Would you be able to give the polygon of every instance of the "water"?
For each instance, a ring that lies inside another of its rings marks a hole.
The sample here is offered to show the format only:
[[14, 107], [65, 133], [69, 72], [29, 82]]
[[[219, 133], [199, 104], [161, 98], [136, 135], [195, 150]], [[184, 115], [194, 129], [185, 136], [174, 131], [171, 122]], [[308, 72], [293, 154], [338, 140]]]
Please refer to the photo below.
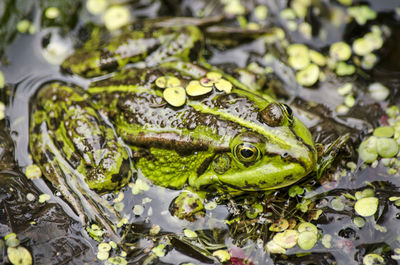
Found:
[[[210, 195], [210, 200], [220, 200], [216, 209], [208, 212], [206, 218], [193, 222], [179, 220], [171, 216], [168, 210], [170, 204], [180, 192], [153, 186], [144, 193], [133, 195], [129, 188], [124, 188], [124, 212], [132, 226], [126, 227], [127, 241], [135, 248], [129, 249], [127, 260], [134, 264], [142, 264], [147, 260], [150, 264], [217, 263], [211, 254], [217, 249], [227, 249], [232, 253], [231, 264], [245, 264], [244, 257], [254, 264], [339, 264], [362, 264], [365, 254], [376, 253], [383, 257], [386, 264], [397, 264], [396, 260], [392, 257], [399, 246], [399, 210], [388, 198], [399, 195], [400, 178], [387, 174], [385, 166], [363, 168], [354, 151], [369, 129], [378, 125], [380, 116], [377, 111], [367, 111], [375, 106], [378, 111], [390, 103], [399, 104], [398, 64], [392, 56], [398, 55], [396, 45], [389, 45], [382, 50], [382, 62], [371, 72], [350, 77], [330, 77], [327, 82], [321, 82], [313, 88], [303, 88], [297, 85], [293, 72], [286, 72], [278, 67], [276, 71], [282, 85], [277, 94], [290, 101], [301, 118], [310, 127], [317, 141], [323, 143], [349, 132], [351, 136], [334, 167], [322, 177], [328, 182], [306, 179], [298, 185], [310, 188], [304, 195], [293, 198], [288, 197], [286, 189], [268, 194], [258, 193], [231, 198]], [[60, 31], [56, 27], [40, 28], [40, 9], [37, 3], [29, 16], [38, 30], [34, 35], [18, 34], [4, 52], [9, 64], [0, 66], [8, 85], [6, 114], [7, 125], [3, 130], [10, 134], [14, 145], [14, 155], [16, 166], [12, 171], [4, 170], [0, 172], [0, 180], [9, 180], [4, 187], [14, 187], [18, 194], [3, 190], [4, 197], [18, 196], [18, 205], [12, 209], [24, 213], [17, 225], [9, 225], [8, 218], [13, 216], [4, 207], [0, 213], [0, 237], [12, 230], [25, 240], [23, 245], [31, 251], [36, 264], [61, 263], [79, 264], [84, 261], [92, 263], [97, 252], [97, 243], [88, 236], [75, 213], [43, 179], [27, 181], [21, 174], [26, 166], [32, 163], [28, 149], [30, 103], [37, 90], [44, 84], [53, 80], [60, 80], [74, 83], [86, 88], [90, 81], [62, 73], [59, 67], [48, 63], [42, 55], [44, 45], [50, 36], [57, 36], [65, 39], [70, 47], [80, 34], [78, 29], [88, 20], [98, 22], [98, 18], [91, 18], [81, 5], [77, 23]], [[311, 220], [318, 228], [321, 236], [332, 235], [331, 247], [327, 248], [321, 240], [308, 252], [297, 247], [289, 249], [285, 255], [272, 255], [266, 252], [264, 243], [268, 242], [273, 235], [268, 229], [267, 223], [290, 217], [300, 220]], [[269, 50], [260, 39], [238, 45], [228, 44], [222, 48], [207, 41], [207, 58], [210, 63], [218, 65], [229, 70], [232, 63], [242, 68], [252, 61], [258, 61]], [[198, 10], [204, 10], [205, 15], [214, 15], [221, 11], [218, 1], [185, 1], [179, 6], [169, 1], [162, 2], [132, 1], [132, 14], [138, 17], [155, 17], [165, 15], [195, 15]], [[290, 42], [302, 42], [326, 54], [330, 44], [343, 38], [348, 42], [367, 30], [368, 26], [360, 27], [352, 23], [333, 26], [325, 14], [310, 19], [327, 31], [326, 39], [316, 34], [309, 40], [299, 33], [287, 31]], [[347, 195], [372, 187], [379, 200], [379, 210], [374, 216], [365, 218], [366, 225], [360, 229], [354, 223], [354, 202]], [[399, 22], [391, 10], [399, 4], [395, 1], [370, 1], [370, 7], [382, 13], [375, 22], [383, 22], [394, 30], [387, 43], [397, 42]], [[339, 115], [333, 110], [342, 100], [335, 88], [346, 82], [353, 82], [357, 88], [359, 105], [346, 115]], [[366, 85], [377, 79], [391, 88], [391, 96], [385, 102], [375, 103], [368, 96], [365, 90]], [[269, 5], [271, 17], [266, 26], [283, 23], [278, 16], [279, 10], [287, 6], [285, 1], [267, 1], [247, 1], [248, 8], [261, 4]], [[265, 212], [264, 219], [258, 218], [256, 223], [245, 217], [246, 209], [254, 202], [263, 203]], [[28, 192], [35, 194], [50, 193], [54, 194], [48, 203], [27, 202], [24, 195]], [[296, 205], [305, 198], [316, 204], [305, 213], [295, 209]], [[159, 244], [165, 244], [167, 248], [166, 255], [157, 259], [150, 250]], [[350, 160], [358, 163], [355, 172], [348, 171], [343, 177], [339, 174]], [[183, 235], [183, 229], [197, 230], [200, 239], [188, 240]], [[329, 202], [338, 197], [346, 204], [341, 211], [334, 210]], [[344, 9], [333, 2], [322, 2], [322, 10]], [[145, 210], [139, 217], [131, 213], [135, 205], [143, 205]], [[149, 236], [149, 230], [155, 225], [161, 226], [161, 232], [156, 236]], [[316, 221], [309, 216], [319, 210], [323, 211]], [[28, 228], [31, 220], [36, 220], [38, 225]], [[46, 241], [46, 233], [51, 234], [55, 239]], [[104, 197], [110, 200], [116, 198], [115, 194]], [[10, 205], [10, 199], [3, 199], [5, 205]], [[112, 253], [115, 257], [121, 253], [115, 249]], [[46, 223], [57, 223], [58, 225], [46, 227]], [[235, 20], [228, 20], [230, 24], [238, 24]], [[225, 223], [237, 217], [237, 222]], [[143, 199], [152, 201], [143, 204]]]

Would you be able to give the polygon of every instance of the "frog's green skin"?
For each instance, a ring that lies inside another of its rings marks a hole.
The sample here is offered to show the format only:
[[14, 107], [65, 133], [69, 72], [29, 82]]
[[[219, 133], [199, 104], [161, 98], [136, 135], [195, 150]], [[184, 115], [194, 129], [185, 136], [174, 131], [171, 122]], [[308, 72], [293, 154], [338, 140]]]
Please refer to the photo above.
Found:
[[39, 91], [33, 104], [30, 129], [30, 149], [32, 157], [40, 166], [43, 174], [64, 196], [72, 205], [84, 222], [84, 216], [88, 216], [92, 220], [100, 220], [107, 229], [112, 232], [110, 225], [106, 222], [101, 213], [109, 211], [109, 218], [116, 220], [116, 215], [113, 210], [106, 207], [99, 212], [98, 208], [108, 204], [96, 204], [104, 200], [95, 192], [102, 193], [118, 189], [131, 181], [133, 169], [128, 152], [125, 146], [116, 136], [112, 128], [102, 120], [96, 110], [92, 107], [87, 94], [83, 92], [77, 87], [68, 87], [57, 82], [46, 85]]
[[[165, 68], [159, 67], [155, 69], [127, 69], [108, 79], [92, 83], [88, 91], [93, 97], [96, 107], [109, 116], [121, 138], [130, 145], [134, 153], [136, 167], [148, 178], [154, 181], [157, 185], [180, 189], [189, 179], [189, 185], [199, 189], [209, 185], [217, 185], [231, 189], [249, 191], [275, 189], [292, 184], [310, 172], [315, 167], [316, 153], [312, 138], [307, 128], [297, 119], [285, 113], [279, 125], [269, 126], [260, 114], [271, 104], [278, 104], [235, 87], [230, 94], [214, 91], [208, 95], [197, 98], [189, 97], [183, 107], [175, 108], [167, 104], [162, 97], [162, 89], [157, 88], [154, 81], [158, 76], [170, 75], [179, 78], [184, 87], [193, 77]], [[256, 161], [249, 163], [242, 163], [234, 151], [237, 146], [246, 142], [258, 148], [260, 155]], [[230, 164], [221, 170], [220, 165], [221, 161]], [[207, 74], [205, 69], [198, 77]]]
[[[201, 33], [196, 27], [189, 26], [181, 28], [155, 29], [146, 34], [141, 31], [135, 31], [114, 37], [107, 43], [103, 43], [95, 33], [92, 39], [63, 63], [62, 68], [85, 77], [102, 75], [130, 63], [136, 67], [117, 72], [112, 77], [91, 83], [87, 93], [74, 86], [63, 85], [57, 82], [48, 84], [39, 91], [33, 105], [30, 130], [30, 148], [33, 160], [40, 165], [44, 175], [58, 188], [81, 216], [88, 216], [88, 205], [94, 205], [101, 200], [93, 191], [102, 192], [116, 190], [131, 179], [131, 172], [137, 169], [159, 186], [180, 189], [186, 185], [199, 189], [215, 186], [221, 189], [248, 191], [275, 189], [292, 184], [306, 175], [315, 167], [316, 153], [313, 140], [307, 128], [290, 114], [290, 109], [269, 99], [265, 99], [240, 88], [245, 86], [230, 76], [224, 75], [235, 86], [230, 94], [213, 90], [207, 95], [195, 98], [188, 98], [184, 106], [177, 108], [171, 106], [162, 98], [162, 89], [155, 87], [155, 81], [159, 76], [170, 75], [179, 78], [184, 86], [191, 80], [204, 77], [208, 70], [191, 63], [194, 51], [201, 45]], [[89, 219], [99, 219], [106, 226], [105, 217], [95, 205]], [[131, 147], [134, 165], [130, 167], [129, 155], [124, 146], [118, 139], [117, 135]], [[249, 149], [258, 154], [249, 159], [238, 157], [243, 146], [247, 157]], [[113, 125], [113, 130], [102, 118], [106, 116]], [[124, 41], [145, 46], [125, 45]]]

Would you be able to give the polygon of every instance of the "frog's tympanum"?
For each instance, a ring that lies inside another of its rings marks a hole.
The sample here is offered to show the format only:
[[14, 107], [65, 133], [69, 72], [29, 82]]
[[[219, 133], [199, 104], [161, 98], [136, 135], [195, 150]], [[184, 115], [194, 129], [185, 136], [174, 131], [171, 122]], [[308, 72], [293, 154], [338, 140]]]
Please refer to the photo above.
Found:
[[[190, 26], [179, 29], [159, 29], [146, 33], [138, 31], [112, 38], [108, 43], [101, 43], [87, 52], [91, 40], [64, 62], [62, 66], [69, 71], [85, 77], [97, 76], [113, 70], [115, 75], [93, 81], [87, 90], [59, 82], [47, 83], [38, 93], [34, 100], [31, 121], [30, 148], [33, 159], [40, 165], [44, 174], [63, 194], [77, 210], [87, 207], [81, 202], [89, 197], [87, 192], [100, 193], [116, 190], [131, 180], [133, 171], [137, 170], [157, 185], [180, 190], [186, 185], [198, 190], [204, 190], [213, 187], [227, 191], [254, 191], [275, 189], [292, 184], [312, 171], [316, 162], [316, 153], [313, 140], [307, 128], [294, 116], [290, 107], [239, 88], [230, 77], [221, 72], [208, 75], [211, 71], [193, 63], [193, 50], [201, 46], [200, 31], [195, 27]], [[171, 105], [162, 94], [170, 87], [179, 88], [173, 91], [187, 91], [181, 106]], [[188, 85], [199, 86], [201, 93], [189, 93]], [[129, 63], [134, 67], [120, 69]]]

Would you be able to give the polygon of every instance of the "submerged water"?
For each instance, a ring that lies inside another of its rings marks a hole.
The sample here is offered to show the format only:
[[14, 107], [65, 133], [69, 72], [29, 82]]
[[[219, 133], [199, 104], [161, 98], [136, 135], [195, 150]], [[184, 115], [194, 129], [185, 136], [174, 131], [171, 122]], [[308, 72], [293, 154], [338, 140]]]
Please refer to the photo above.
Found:
[[[373, 70], [350, 77], [329, 77], [327, 82], [321, 82], [310, 89], [297, 86], [293, 73], [287, 73], [281, 69], [276, 69], [284, 90], [276, 94], [290, 101], [303, 121], [310, 127], [317, 142], [325, 144], [348, 132], [351, 139], [339, 155], [334, 168], [324, 175], [325, 182], [308, 179], [299, 184], [309, 188], [305, 194], [294, 198], [287, 197], [288, 188], [271, 194], [256, 193], [229, 200], [223, 198], [217, 208], [208, 212], [205, 218], [194, 222], [183, 221], [171, 216], [168, 210], [170, 203], [180, 192], [153, 186], [144, 193], [133, 195], [129, 188], [124, 188], [124, 214], [128, 215], [131, 226], [126, 227], [126, 241], [131, 244], [126, 259], [131, 264], [182, 264], [190, 261], [196, 264], [219, 263], [211, 254], [217, 249], [228, 249], [232, 257], [227, 264], [362, 264], [365, 254], [375, 253], [384, 258], [385, 264], [396, 264], [396, 248], [400, 247], [399, 210], [388, 198], [394, 196], [400, 196], [400, 178], [387, 174], [387, 168], [381, 165], [374, 168], [361, 166], [355, 151], [359, 143], [370, 129], [378, 125], [384, 108], [390, 104], [399, 104], [399, 70], [397, 46], [399, 38], [399, 21], [393, 10], [400, 5], [395, 1], [367, 1], [371, 8], [379, 12], [378, 18], [366, 26], [358, 26], [354, 23], [344, 23], [333, 26], [327, 14], [334, 9], [345, 9], [334, 1], [317, 1], [323, 12], [319, 17], [311, 12], [308, 19], [312, 25], [327, 30], [326, 38], [315, 35], [309, 40], [297, 32], [287, 31], [289, 42], [302, 42], [326, 54], [331, 43], [341, 40], [349, 41], [363, 34], [373, 23], [386, 25], [393, 31], [381, 53], [381, 61]], [[90, 238], [80, 223], [79, 219], [70, 207], [44, 179], [27, 181], [21, 172], [32, 162], [28, 149], [30, 104], [37, 90], [49, 81], [60, 80], [74, 83], [87, 89], [89, 81], [62, 73], [59, 66], [48, 63], [42, 54], [47, 41], [52, 38], [62, 38], [72, 50], [72, 44], [79, 39], [79, 31], [87, 21], [98, 22], [98, 18], [91, 17], [84, 9], [84, 3], [77, 5], [76, 13], [78, 19], [62, 29], [56, 25], [46, 27], [41, 16], [43, 9], [40, 5], [50, 6], [58, 1], [36, 1], [29, 12], [14, 10], [21, 13], [20, 17], [31, 19], [38, 31], [34, 34], [17, 34], [6, 47], [1, 68], [8, 86], [2, 91], [6, 106], [6, 121], [1, 127], [5, 134], [11, 136], [14, 154], [6, 153], [16, 160], [0, 172], [1, 188], [0, 236], [4, 237], [10, 231], [17, 233], [23, 245], [29, 249], [36, 264], [71, 264], [94, 263], [97, 250], [97, 242]], [[265, 251], [265, 245], [273, 235], [268, 229], [268, 223], [281, 218], [293, 217], [312, 221], [318, 228], [321, 236], [332, 235], [330, 249], [320, 241], [310, 250], [303, 250], [297, 247], [289, 249], [285, 255], [271, 254]], [[196, 16], [198, 10], [203, 10], [206, 16], [215, 15], [223, 11], [218, 1], [182, 1], [179, 5], [173, 1], [131, 1], [131, 14], [137, 18], [151, 18], [161, 16]], [[259, 60], [268, 50], [263, 41], [252, 39], [220, 46], [207, 41], [207, 61], [228, 70], [234, 67], [244, 67], [250, 62]], [[344, 196], [367, 188], [373, 188], [379, 200], [379, 210], [375, 215], [365, 219], [366, 225], [360, 228], [354, 224], [355, 214], [352, 201]], [[357, 105], [345, 115], [338, 114], [333, 109], [344, 100], [336, 93], [336, 87], [351, 80], [357, 88]], [[290, 1], [241, 1], [251, 9], [258, 5], [267, 5], [271, 14], [266, 21], [265, 27], [285, 24], [278, 18], [279, 11], [290, 5]], [[366, 85], [375, 81], [383, 82], [391, 89], [390, 97], [385, 101], [376, 103], [370, 99], [365, 91]], [[255, 201], [263, 204], [266, 210], [265, 219], [252, 223], [243, 221], [246, 210]], [[54, 194], [46, 204], [27, 201], [26, 193], [31, 193], [37, 196], [41, 193]], [[291, 215], [297, 203], [308, 199], [315, 204], [313, 209], [305, 213], [298, 211]], [[166, 244], [165, 256], [157, 257], [150, 250], [159, 244]], [[192, 240], [183, 237], [184, 228], [199, 232], [200, 239]], [[357, 168], [338, 177], [348, 161], [357, 162]], [[335, 210], [329, 202], [339, 197], [344, 204], [343, 210]], [[149, 231], [154, 225], [159, 225], [162, 231], [156, 236], [150, 236]], [[135, 216], [132, 211], [136, 204], [144, 207], [143, 214]], [[318, 209], [323, 211], [317, 220], [309, 219], [310, 213]], [[243, 222], [227, 224], [226, 220], [235, 218]], [[228, 22], [237, 26], [237, 20], [231, 18]], [[107, 199], [112, 200], [117, 195], [107, 195]], [[118, 256], [121, 252], [114, 250], [113, 255]], [[152, 199], [143, 205], [143, 199]], [[5, 261], [4, 256], [0, 255], [0, 261]], [[221, 199], [217, 195], [210, 200]], [[252, 19], [251, 11], [247, 18]]]

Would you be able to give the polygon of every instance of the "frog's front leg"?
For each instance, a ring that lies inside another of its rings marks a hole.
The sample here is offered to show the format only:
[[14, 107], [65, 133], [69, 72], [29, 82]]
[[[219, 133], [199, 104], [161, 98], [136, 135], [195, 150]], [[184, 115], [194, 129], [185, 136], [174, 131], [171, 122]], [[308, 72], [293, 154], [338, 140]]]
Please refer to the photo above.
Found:
[[88, 96], [76, 87], [69, 87], [60, 83], [50, 83], [42, 88], [38, 93], [33, 104], [30, 129], [30, 151], [33, 159], [40, 167], [44, 175], [63, 195], [78, 214], [84, 225], [86, 219], [98, 222], [112, 235], [116, 236], [111, 225], [119, 219], [118, 215], [108, 203], [97, 192], [113, 191], [128, 183], [132, 176], [132, 169], [128, 151], [115, 135], [111, 127], [106, 124], [87, 100]]

